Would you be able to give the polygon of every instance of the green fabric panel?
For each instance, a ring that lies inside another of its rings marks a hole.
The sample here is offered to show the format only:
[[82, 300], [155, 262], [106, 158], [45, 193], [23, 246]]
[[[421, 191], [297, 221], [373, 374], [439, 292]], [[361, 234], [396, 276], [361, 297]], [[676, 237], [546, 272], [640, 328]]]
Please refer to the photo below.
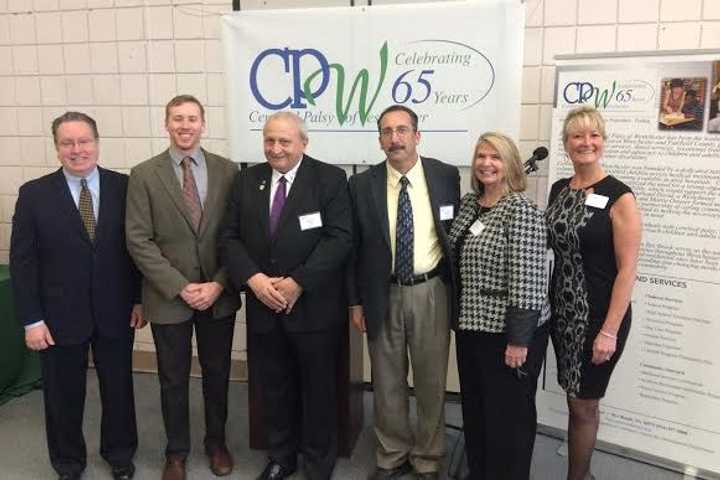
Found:
[[15, 318], [9, 270], [6, 265], [0, 265], [0, 405], [12, 398], [23, 394], [41, 385], [41, 374], [39, 358], [38, 354], [27, 349], [24, 342], [24, 331]]

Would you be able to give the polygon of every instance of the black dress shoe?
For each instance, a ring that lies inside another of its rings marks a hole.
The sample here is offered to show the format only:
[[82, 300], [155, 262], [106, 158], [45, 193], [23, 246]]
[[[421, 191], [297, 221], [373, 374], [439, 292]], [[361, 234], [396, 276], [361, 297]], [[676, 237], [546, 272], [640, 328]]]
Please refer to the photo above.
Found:
[[114, 480], [129, 480], [133, 478], [135, 471], [135, 467], [133, 463], [129, 463], [131, 464], [120, 466], [112, 466], [112, 475]]
[[294, 473], [296, 469], [289, 469], [274, 461], [269, 461], [265, 468], [259, 477], [257, 477], [257, 480], [282, 480], [288, 477]]

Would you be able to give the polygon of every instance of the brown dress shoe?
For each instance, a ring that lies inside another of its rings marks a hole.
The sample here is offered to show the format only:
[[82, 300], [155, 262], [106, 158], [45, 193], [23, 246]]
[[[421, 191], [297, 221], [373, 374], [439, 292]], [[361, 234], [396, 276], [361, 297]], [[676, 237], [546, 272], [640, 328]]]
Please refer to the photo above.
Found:
[[167, 456], [162, 476], [162, 480], [186, 480], [186, 471], [185, 460], [183, 457], [175, 456]]
[[224, 476], [229, 475], [232, 471], [234, 466], [232, 457], [225, 445], [221, 445], [205, 449], [208, 457], [210, 469], [215, 476]]

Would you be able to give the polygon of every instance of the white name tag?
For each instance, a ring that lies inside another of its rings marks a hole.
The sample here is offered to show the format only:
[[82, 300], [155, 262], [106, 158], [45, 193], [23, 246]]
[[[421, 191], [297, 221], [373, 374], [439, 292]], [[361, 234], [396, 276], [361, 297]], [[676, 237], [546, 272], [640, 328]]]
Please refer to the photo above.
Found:
[[301, 230], [304, 231], [308, 230], [322, 227], [322, 220], [320, 212], [315, 212], [307, 214], [298, 216]]
[[450, 204], [451, 205], [444, 205], [440, 206], [439, 211], [440, 222], [441, 221], [452, 220], [454, 217], [454, 205]]
[[600, 195], [592, 193], [586, 197], [585, 205], [601, 209], [605, 208], [609, 200], [607, 196]]
[[484, 229], [485, 227], [483, 223], [478, 219], [470, 226], [470, 232], [475, 236], [479, 235]]

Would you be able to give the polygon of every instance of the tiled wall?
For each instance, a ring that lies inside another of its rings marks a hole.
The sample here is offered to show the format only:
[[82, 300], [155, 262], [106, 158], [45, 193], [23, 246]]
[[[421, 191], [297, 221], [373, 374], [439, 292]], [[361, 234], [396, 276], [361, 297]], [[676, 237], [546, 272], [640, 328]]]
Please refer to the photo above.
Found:
[[[0, 0], [0, 263], [7, 262], [11, 220], [18, 188], [22, 183], [57, 168], [58, 164], [49, 137], [50, 120], [67, 109], [86, 110], [98, 120], [101, 137], [101, 164], [126, 172], [129, 168], [166, 147], [162, 107], [175, 93], [192, 93], [207, 105], [207, 131], [206, 147], [221, 154], [226, 152], [223, 100], [223, 63], [219, 32], [219, 15], [232, 9], [230, 0]], [[539, 144], [549, 143], [554, 74], [553, 59], [554, 54], [671, 49], [720, 48], [720, 0], [528, 0], [523, 76], [521, 148], [527, 155]], [[294, 8], [350, 5], [350, 0], [241, 0], [241, 9]], [[541, 174], [531, 180], [531, 193], [544, 205], [546, 166], [542, 164]], [[235, 349], [244, 351], [244, 331], [241, 319]], [[148, 330], [139, 339], [139, 348], [151, 348]], [[409, 1], [373, 0], [372, 5], [415, 2]], [[368, 0], [356, 0], [354, 5], [366, 5]], [[467, 183], [467, 168], [462, 175]]]

